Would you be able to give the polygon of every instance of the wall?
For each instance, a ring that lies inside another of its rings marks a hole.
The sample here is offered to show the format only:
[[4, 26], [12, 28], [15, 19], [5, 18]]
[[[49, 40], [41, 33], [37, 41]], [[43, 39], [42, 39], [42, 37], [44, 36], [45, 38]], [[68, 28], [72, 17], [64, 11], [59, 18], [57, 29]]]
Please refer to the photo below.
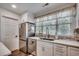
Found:
[[[22, 23], [28, 22], [34, 23], [35, 22], [34, 17], [32, 13], [27, 12], [23, 14], [22, 14], [19, 22], [20, 26]], [[26, 30], [26, 34], [25, 35], [27, 36], [23, 37], [25, 36], [22, 37], [26, 38], [28, 37], [28, 24], [26, 23], [26, 28], [25, 26]], [[20, 35], [21, 35], [21, 34], [20, 33]], [[24, 38], [24, 40], [25, 40], [25, 39]]]
[[19, 23], [30, 22], [34, 23], [35, 22], [34, 17], [32, 13], [27, 12], [23, 14], [22, 13]]
[[[8, 17], [14, 18], [19, 20], [19, 16], [18, 15], [11, 12], [3, 9], [4, 9], [0, 8], [0, 20], [2, 16], [7, 16]], [[19, 39], [17, 41], [15, 41], [15, 45], [13, 46], [11, 50], [16, 50], [16, 49], [19, 49]], [[0, 29], [0, 34], [2, 33]], [[1, 37], [0, 37], [0, 41], [3, 41], [1, 40]], [[20, 34], [18, 33], [18, 35]], [[18, 23], [19, 24], [19, 22]], [[1, 23], [0, 23], [1, 24]], [[1, 27], [1, 26], [0, 26]], [[1, 36], [1, 35], [0, 36]], [[8, 43], [7, 44], [8, 44]]]
[[51, 13], [56, 11], [59, 10], [69, 7], [73, 6], [74, 5], [76, 4], [74, 3], [66, 3], [64, 4], [60, 3], [62, 4], [57, 5], [59, 6], [49, 7], [44, 10], [42, 10], [34, 14], [35, 17], [38, 17], [42, 15], [51, 14]]
[[[1, 25], [0, 27], [0, 42], [1, 40]], [[1, 20], [0, 21], [0, 26], [1, 24]], [[1, 16], [1, 12], [0, 15]], [[0, 18], [1, 19], [1, 17]]]
[[11, 12], [1, 8], [0, 9], [1, 16], [5, 16], [17, 19], [21, 19], [18, 17], [20, 16], [16, 14]]
[[79, 3], [77, 3], [76, 6], [77, 6], [76, 9], [76, 28], [78, 28], [79, 26]]

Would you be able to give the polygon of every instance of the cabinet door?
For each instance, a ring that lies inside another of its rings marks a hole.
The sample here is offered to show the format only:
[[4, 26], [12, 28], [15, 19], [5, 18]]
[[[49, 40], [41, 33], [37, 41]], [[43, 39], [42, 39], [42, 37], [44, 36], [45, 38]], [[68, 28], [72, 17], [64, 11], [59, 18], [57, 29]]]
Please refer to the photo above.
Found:
[[53, 56], [53, 48], [52, 47], [54, 46], [50, 45], [50, 42], [49, 45], [44, 45], [42, 48], [43, 52], [43, 56]]
[[79, 56], [79, 48], [72, 47], [68, 47], [68, 56]]
[[67, 50], [66, 46], [58, 44], [54, 44], [54, 55], [57, 56], [66, 56], [67, 54]]
[[37, 47], [36, 52], [37, 50], [37, 56], [42, 56], [42, 46], [41, 41], [37, 41]]
[[53, 54], [53, 47], [52, 49], [53, 45], [53, 44], [48, 42], [38, 41], [37, 44], [37, 55], [42, 56], [52, 56]]

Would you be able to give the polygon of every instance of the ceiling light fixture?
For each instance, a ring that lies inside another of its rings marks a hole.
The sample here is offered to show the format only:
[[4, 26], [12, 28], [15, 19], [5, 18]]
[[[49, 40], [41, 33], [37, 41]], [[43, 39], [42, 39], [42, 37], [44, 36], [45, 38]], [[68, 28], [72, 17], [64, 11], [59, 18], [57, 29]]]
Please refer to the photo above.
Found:
[[16, 8], [16, 5], [12, 5], [12, 8]]
[[49, 5], [49, 3], [46, 3], [41, 7], [45, 7]]

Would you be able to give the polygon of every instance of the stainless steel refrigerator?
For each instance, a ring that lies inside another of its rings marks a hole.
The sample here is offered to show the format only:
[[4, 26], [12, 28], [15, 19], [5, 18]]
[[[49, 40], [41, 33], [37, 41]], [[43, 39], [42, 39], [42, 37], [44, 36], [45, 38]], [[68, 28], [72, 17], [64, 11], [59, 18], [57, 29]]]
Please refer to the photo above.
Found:
[[35, 23], [27, 22], [20, 24], [19, 32], [20, 42], [20, 50], [24, 52], [25, 53], [29, 52], [28, 51], [28, 37], [32, 37], [35, 36]]

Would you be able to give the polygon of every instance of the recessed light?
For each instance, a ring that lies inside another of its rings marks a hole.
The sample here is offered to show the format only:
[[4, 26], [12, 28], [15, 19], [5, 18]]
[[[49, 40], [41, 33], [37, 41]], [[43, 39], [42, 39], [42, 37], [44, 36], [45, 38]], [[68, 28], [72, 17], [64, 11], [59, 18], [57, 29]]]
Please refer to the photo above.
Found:
[[12, 8], [16, 8], [16, 5], [12, 5], [11, 4]]

